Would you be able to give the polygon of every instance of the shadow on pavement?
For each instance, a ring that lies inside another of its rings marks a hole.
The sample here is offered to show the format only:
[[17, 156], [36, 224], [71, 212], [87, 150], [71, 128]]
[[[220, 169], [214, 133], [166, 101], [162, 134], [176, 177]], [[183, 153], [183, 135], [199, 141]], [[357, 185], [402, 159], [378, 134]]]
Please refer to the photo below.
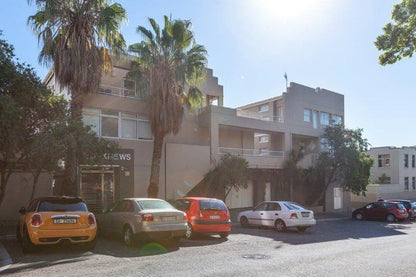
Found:
[[237, 225], [233, 226], [232, 230], [232, 234], [243, 234], [247, 235], [271, 238], [284, 243], [295, 245], [317, 243], [350, 239], [364, 239], [389, 236], [406, 235], [405, 230], [411, 228], [413, 222], [407, 222], [393, 223], [389, 224], [385, 222], [367, 221], [357, 221], [350, 219], [345, 220], [328, 222], [318, 222], [316, 226], [309, 228], [303, 233], [299, 232], [295, 229], [289, 229], [285, 232], [278, 232], [272, 228], [258, 227], [251, 226], [244, 228]]

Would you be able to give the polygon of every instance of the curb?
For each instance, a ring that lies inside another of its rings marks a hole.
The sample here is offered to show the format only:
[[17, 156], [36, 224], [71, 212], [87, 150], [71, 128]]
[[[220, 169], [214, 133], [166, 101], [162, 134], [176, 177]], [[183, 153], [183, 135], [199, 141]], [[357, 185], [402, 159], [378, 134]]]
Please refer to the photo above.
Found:
[[12, 260], [9, 255], [8, 253], [1, 242], [0, 243], [0, 273], [4, 270], [5, 270], [12, 264]]

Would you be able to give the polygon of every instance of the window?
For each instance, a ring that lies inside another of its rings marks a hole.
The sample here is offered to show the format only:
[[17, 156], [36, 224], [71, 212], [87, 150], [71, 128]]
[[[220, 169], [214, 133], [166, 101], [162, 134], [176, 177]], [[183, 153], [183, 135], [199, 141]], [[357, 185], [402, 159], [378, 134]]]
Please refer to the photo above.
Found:
[[266, 207], [267, 203], [261, 203], [263, 204], [259, 204], [257, 207], [256, 206], [254, 210], [257, 211], [265, 211], [266, 209]]
[[404, 182], [405, 190], [409, 190], [409, 177], [404, 177]]
[[101, 135], [105, 137], [118, 137], [118, 112], [108, 111], [102, 111], [101, 126]]
[[268, 205], [266, 209], [268, 211], [280, 211], [281, 209], [281, 207], [279, 203], [271, 202], [269, 203], [268, 204]]
[[412, 155], [412, 168], [415, 168], [415, 155]]
[[149, 121], [146, 117], [139, 117], [135, 114], [114, 111], [90, 109], [83, 109], [83, 121], [85, 125], [89, 125], [98, 136], [129, 139], [149, 140], [153, 139], [153, 135]]
[[259, 112], [264, 112], [269, 111], [269, 105], [267, 104], [263, 104], [265, 105], [261, 105], [259, 108]]
[[378, 180], [380, 184], [391, 184], [391, 177], [389, 176], [381, 176], [377, 178], [379, 179]]
[[389, 167], [390, 165], [390, 154], [382, 154], [378, 155], [378, 167]]
[[123, 82], [124, 88], [124, 96], [129, 97], [136, 97], [136, 82], [134, 81], [125, 79]]
[[412, 189], [415, 190], [416, 188], [416, 178], [414, 177], [412, 177]]
[[226, 211], [227, 211], [227, 206], [220, 200], [212, 199], [208, 199], [210, 200], [200, 200], [198, 201], [200, 210], [202, 211], [205, 210]]
[[184, 211], [189, 211], [191, 205], [191, 201], [189, 200], [178, 200], [174, 203], [174, 207], [179, 210]]
[[320, 115], [320, 123], [322, 126], [326, 126], [330, 125], [330, 117], [329, 113], [321, 112]]
[[313, 111], [313, 128], [317, 129], [318, 127], [318, 111]]
[[333, 114], [332, 117], [332, 125], [341, 125], [342, 123], [342, 117], [338, 115]]
[[259, 139], [260, 144], [261, 143], [265, 143], [269, 142], [269, 136], [267, 135], [263, 136], [260, 136]]
[[311, 109], [306, 109], [305, 107], [304, 112], [304, 122], [311, 122], [311, 113], [312, 113]]
[[404, 167], [408, 168], [409, 166], [408, 162], [409, 160], [409, 156], [410, 155], [406, 154], [404, 156]]

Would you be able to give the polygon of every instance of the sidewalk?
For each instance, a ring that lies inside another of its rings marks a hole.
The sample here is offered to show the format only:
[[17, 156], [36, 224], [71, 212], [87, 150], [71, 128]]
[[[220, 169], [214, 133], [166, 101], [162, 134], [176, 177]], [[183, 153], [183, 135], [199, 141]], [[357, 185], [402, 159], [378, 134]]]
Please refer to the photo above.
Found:
[[351, 219], [351, 213], [329, 213], [324, 212], [320, 213], [315, 213], [314, 215], [317, 222], [334, 221]]
[[12, 240], [16, 238], [15, 231], [16, 226], [15, 225], [7, 224], [0, 224], [0, 272], [8, 268], [11, 263], [12, 265], [12, 261], [9, 255], [1, 241], [4, 240]]

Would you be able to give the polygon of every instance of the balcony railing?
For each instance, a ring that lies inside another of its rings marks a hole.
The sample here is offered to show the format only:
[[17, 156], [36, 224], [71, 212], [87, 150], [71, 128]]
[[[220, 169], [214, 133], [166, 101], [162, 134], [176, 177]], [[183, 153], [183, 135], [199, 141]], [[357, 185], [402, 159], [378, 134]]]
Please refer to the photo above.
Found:
[[284, 152], [282, 151], [272, 151], [268, 150], [252, 149], [232, 148], [228, 147], [219, 147], [219, 153], [220, 155], [224, 155], [228, 153], [232, 155], [239, 156], [263, 157], [279, 157], [283, 158], [284, 156]]
[[284, 121], [284, 120], [283, 116], [274, 116], [264, 115], [253, 111], [245, 110], [237, 110], [237, 116], [245, 117], [255, 119], [266, 121], [271, 121], [283, 123]]
[[99, 92], [100, 93], [118, 96], [125, 97], [141, 99], [144, 99], [146, 93], [138, 92], [134, 89], [123, 88], [121, 87], [117, 87], [105, 85], [100, 85], [98, 93]]

